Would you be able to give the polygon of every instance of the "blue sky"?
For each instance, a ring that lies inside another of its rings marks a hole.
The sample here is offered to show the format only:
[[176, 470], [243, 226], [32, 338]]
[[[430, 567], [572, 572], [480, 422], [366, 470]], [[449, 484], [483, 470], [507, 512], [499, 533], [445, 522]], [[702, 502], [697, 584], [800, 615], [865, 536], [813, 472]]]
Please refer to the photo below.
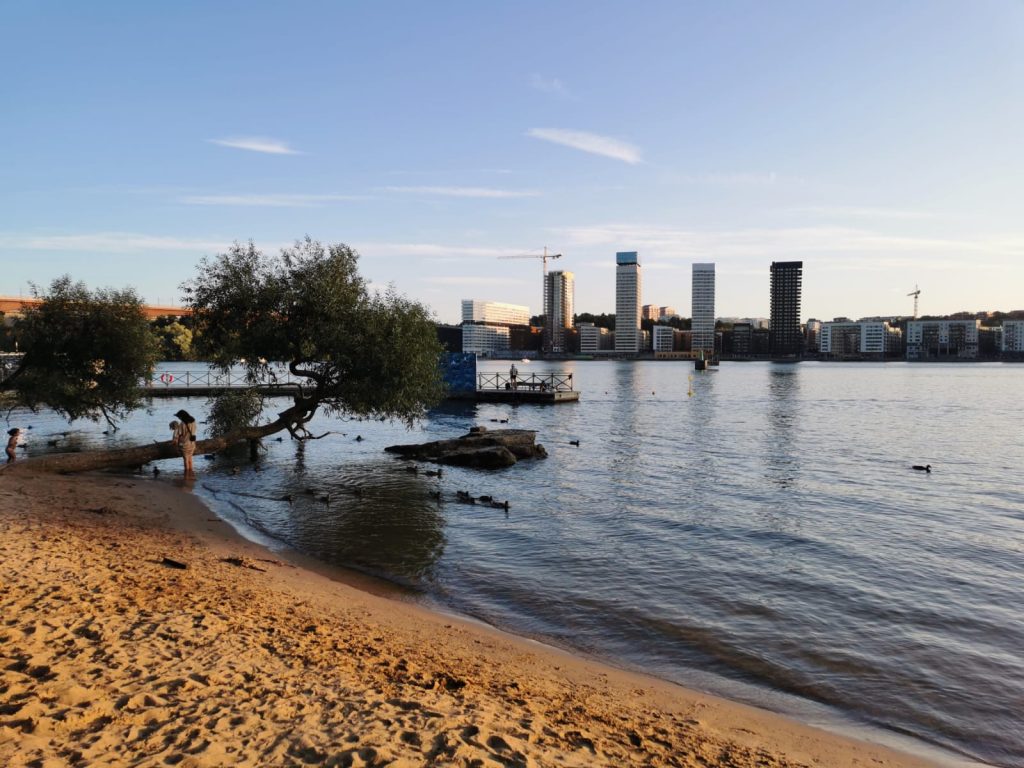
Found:
[[0, 5], [0, 265], [0, 294], [16, 295], [66, 272], [92, 285], [135, 286], [147, 301], [174, 302], [201, 257], [250, 238], [270, 252], [304, 235], [357, 247], [365, 277], [428, 303], [442, 320], [458, 321], [460, 298], [508, 301], [540, 310], [540, 262], [497, 258], [551, 248], [576, 275], [578, 311], [614, 311], [614, 253], [636, 249], [644, 269], [644, 301], [689, 312], [691, 262], [717, 263], [719, 316], [767, 316], [769, 262], [799, 258], [805, 262], [804, 318], [910, 313], [909, 291], [920, 284], [922, 313], [1024, 307], [1024, 3], [1013, 0], [894, 2], [292, 2], [25, 2]]

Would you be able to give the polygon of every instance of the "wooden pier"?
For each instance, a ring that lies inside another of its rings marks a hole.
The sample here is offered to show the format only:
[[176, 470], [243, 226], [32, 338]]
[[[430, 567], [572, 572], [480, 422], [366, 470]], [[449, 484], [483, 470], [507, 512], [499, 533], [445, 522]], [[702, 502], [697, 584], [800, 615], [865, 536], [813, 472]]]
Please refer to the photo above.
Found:
[[554, 372], [552, 373], [531, 373], [517, 376], [514, 380], [508, 373], [478, 373], [475, 399], [479, 402], [489, 402], [551, 404], [579, 401], [580, 393], [573, 389], [573, 373]]

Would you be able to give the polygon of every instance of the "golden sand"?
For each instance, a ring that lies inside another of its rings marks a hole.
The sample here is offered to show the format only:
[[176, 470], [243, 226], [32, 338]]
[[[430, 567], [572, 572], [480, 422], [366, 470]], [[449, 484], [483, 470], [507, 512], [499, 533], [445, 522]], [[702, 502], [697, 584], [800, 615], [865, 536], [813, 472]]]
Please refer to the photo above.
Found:
[[[181, 486], [135, 478], [0, 474], [0, 766], [430, 766], [924, 766], [927, 761], [807, 727], [784, 718], [619, 670], [400, 601], [377, 596], [284, 562], [238, 537]], [[182, 570], [170, 566], [164, 557], [188, 565]]]

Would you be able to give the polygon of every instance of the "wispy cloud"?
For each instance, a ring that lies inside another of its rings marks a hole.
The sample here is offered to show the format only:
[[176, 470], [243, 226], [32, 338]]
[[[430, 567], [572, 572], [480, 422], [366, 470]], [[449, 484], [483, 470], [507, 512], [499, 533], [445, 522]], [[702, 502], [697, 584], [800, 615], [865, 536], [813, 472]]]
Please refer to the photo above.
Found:
[[569, 90], [560, 79], [556, 78], [546, 77], [538, 73], [534, 73], [531, 77], [530, 84], [532, 88], [547, 93], [560, 96], [569, 96]]
[[771, 186], [780, 181], [779, 175], [773, 171], [759, 173], [755, 172], [721, 172], [690, 174], [682, 174], [671, 176], [670, 181], [682, 184], [703, 184], [715, 186]]
[[935, 214], [929, 212], [894, 208], [880, 207], [834, 206], [803, 206], [787, 209], [789, 213], [804, 214], [825, 218], [860, 218], [915, 220], [936, 218]]
[[99, 232], [94, 233], [60, 234], [43, 235], [35, 234], [0, 233], [0, 247], [19, 250], [100, 252], [113, 253], [129, 253], [153, 251], [185, 251], [204, 252], [222, 250], [232, 243], [227, 237], [223, 240], [161, 236], [121, 232]]
[[631, 164], [639, 164], [642, 160], [640, 149], [634, 145], [614, 138], [586, 132], [573, 130], [552, 128], [534, 128], [527, 131], [527, 136], [565, 146], [585, 152], [622, 161]]
[[482, 187], [444, 186], [391, 186], [383, 188], [387, 191], [406, 194], [463, 198], [479, 198], [490, 199], [539, 197], [541, 193], [535, 190], [512, 190]]
[[216, 194], [212, 195], [188, 195], [180, 198], [180, 202], [191, 205], [220, 206], [286, 207], [294, 207], [298, 208], [320, 206], [334, 202], [346, 202], [364, 200], [369, 199], [365, 196], [328, 194]]
[[207, 139], [208, 142], [221, 146], [262, 153], [284, 155], [297, 155], [303, 153], [289, 146], [287, 142], [271, 138], [261, 137], [247, 137], [239, 136], [216, 139]]
[[521, 284], [527, 281], [515, 278], [503, 278], [484, 276], [437, 276], [425, 278], [423, 282], [436, 285], [451, 285], [455, 286], [470, 285], [498, 285]]
[[433, 243], [399, 243], [364, 241], [353, 245], [362, 253], [368, 256], [399, 257], [419, 257], [440, 260], [491, 258], [522, 254], [522, 249], [481, 246], [456, 246]]

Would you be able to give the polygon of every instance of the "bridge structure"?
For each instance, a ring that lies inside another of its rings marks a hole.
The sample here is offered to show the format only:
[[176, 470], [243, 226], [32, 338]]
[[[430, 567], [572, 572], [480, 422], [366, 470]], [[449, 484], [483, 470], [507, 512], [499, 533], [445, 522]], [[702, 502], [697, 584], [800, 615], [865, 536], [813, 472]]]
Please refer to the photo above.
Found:
[[[7, 316], [20, 316], [27, 309], [42, 305], [42, 300], [34, 297], [18, 297], [0, 296], [0, 312]], [[143, 310], [148, 320], [166, 316], [179, 317], [191, 316], [192, 312], [190, 308], [166, 305], [144, 305]]]

